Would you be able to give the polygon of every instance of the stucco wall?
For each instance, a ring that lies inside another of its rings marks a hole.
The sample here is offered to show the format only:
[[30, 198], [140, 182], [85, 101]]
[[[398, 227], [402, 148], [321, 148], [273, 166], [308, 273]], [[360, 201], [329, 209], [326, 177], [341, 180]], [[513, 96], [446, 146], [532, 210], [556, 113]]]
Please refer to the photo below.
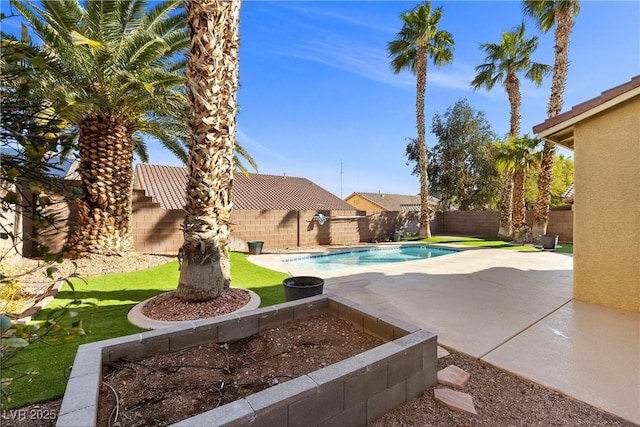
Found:
[[629, 310], [640, 311], [640, 97], [636, 97], [611, 109], [576, 124], [574, 133], [575, 157], [574, 240], [574, 297], [579, 300]]
[[383, 209], [379, 206], [373, 203], [357, 194], [353, 194], [348, 197], [344, 201], [351, 205], [356, 209], [363, 211], [382, 211]]

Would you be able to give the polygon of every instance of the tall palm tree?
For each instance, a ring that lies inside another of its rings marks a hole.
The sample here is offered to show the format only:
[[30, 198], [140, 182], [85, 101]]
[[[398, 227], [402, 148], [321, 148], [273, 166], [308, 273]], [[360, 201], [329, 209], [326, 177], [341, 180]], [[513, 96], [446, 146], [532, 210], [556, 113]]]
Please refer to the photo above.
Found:
[[187, 2], [188, 26], [191, 39], [191, 48], [188, 55], [186, 89], [189, 106], [189, 140], [188, 179], [186, 199], [186, 215], [183, 225], [184, 243], [180, 250], [181, 271], [176, 295], [180, 298], [187, 301], [205, 301], [219, 296], [228, 289], [231, 281], [229, 254], [229, 228], [231, 209], [231, 191], [233, 179], [233, 163], [237, 105], [239, 25], [240, 0], [191, 0]]
[[[570, 36], [574, 23], [574, 19], [579, 13], [579, 0], [525, 0], [522, 5], [523, 11], [526, 15], [533, 17], [536, 21], [538, 28], [545, 33], [555, 26], [555, 43], [554, 47], [555, 55], [551, 91], [547, 113], [548, 118], [554, 117], [560, 113], [563, 105], [563, 97], [569, 65], [569, 48]], [[555, 155], [555, 144], [545, 141], [538, 184], [538, 193], [532, 230], [533, 237], [537, 239], [540, 235], [545, 234], [548, 223], [552, 186], [553, 170]]]
[[78, 229], [66, 244], [73, 252], [81, 253], [120, 254], [134, 249], [131, 230], [132, 200], [133, 153], [135, 149], [144, 161], [146, 155], [143, 134], [153, 137], [183, 160], [187, 157], [183, 146], [186, 103], [183, 91], [184, 75], [184, 61], [176, 57], [188, 47], [189, 39], [184, 27], [185, 15], [179, 0], [169, 0], [152, 4], [147, 0], [92, 0], [81, 4], [78, 0], [49, 0], [38, 3], [30, 0], [12, 0], [12, 4], [28, 22], [42, 42], [42, 49], [54, 58], [47, 63], [48, 76], [42, 83], [44, 90], [39, 94], [78, 135], [82, 197], [78, 199]]
[[[471, 83], [472, 87], [477, 90], [483, 87], [490, 91], [498, 83], [502, 83], [507, 93], [510, 105], [510, 124], [509, 137], [514, 138], [519, 135], [521, 122], [521, 98], [520, 81], [517, 74], [524, 72], [525, 78], [540, 86], [544, 76], [550, 72], [550, 66], [532, 61], [531, 57], [538, 44], [538, 37], [525, 38], [525, 26], [524, 22], [509, 32], [503, 32], [500, 44], [486, 43], [480, 45], [486, 53], [485, 63], [476, 67], [477, 74]], [[501, 204], [500, 227], [498, 233], [499, 237], [509, 237], [513, 234], [511, 221], [512, 213], [512, 178], [511, 173], [505, 171], [504, 178], [505, 186], [503, 192]]]
[[540, 153], [536, 151], [541, 141], [539, 138], [530, 138], [526, 135], [522, 137], [509, 137], [506, 142], [498, 142], [494, 143], [494, 156], [498, 169], [510, 177], [510, 181], [507, 185], [512, 193], [511, 208], [513, 215], [509, 220], [511, 223], [511, 234], [515, 236], [515, 240], [523, 240], [526, 235], [526, 222], [525, 191], [526, 175], [528, 170], [539, 162]]
[[454, 42], [452, 34], [438, 28], [442, 15], [442, 8], [437, 8], [433, 10], [430, 1], [417, 5], [413, 10], [399, 15], [404, 24], [397, 34], [397, 39], [388, 43], [388, 50], [391, 61], [391, 67], [394, 73], [399, 73], [403, 70], [408, 69], [417, 76], [416, 107], [418, 158], [418, 164], [420, 172], [420, 193], [421, 199], [420, 222], [420, 237], [425, 238], [431, 237], [430, 224], [430, 209], [428, 204], [429, 194], [428, 189], [427, 154], [425, 136], [425, 127], [424, 110], [427, 76], [427, 59], [430, 58], [436, 67], [451, 63], [453, 56], [453, 50]]
[[536, 138], [530, 138], [526, 135], [508, 140], [515, 165], [513, 181], [513, 204], [512, 233], [515, 241], [524, 241], [526, 238], [527, 227], [525, 213], [526, 215], [525, 198], [525, 188], [527, 171], [532, 167], [538, 165], [540, 160], [540, 154], [537, 149], [542, 140]]

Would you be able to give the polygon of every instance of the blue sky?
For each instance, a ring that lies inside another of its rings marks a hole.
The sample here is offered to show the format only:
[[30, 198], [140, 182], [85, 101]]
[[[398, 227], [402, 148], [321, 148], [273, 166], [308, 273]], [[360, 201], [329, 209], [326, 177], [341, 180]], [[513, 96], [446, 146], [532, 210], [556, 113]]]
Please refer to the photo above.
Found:
[[[418, 2], [394, 1], [258, 1], [244, 0], [241, 11], [240, 81], [237, 139], [258, 163], [259, 173], [305, 177], [338, 196], [346, 197], [354, 191], [417, 194], [419, 190], [418, 178], [412, 175], [405, 156], [406, 138], [415, 137], [415, 77], [407, 72], [397, 75], [390, 71], [386, 47], [401, 27], [400, 14], [413, 8]], [[473, 91], [470, 86], [477, 66], [485, 61], [479, 43], [498, 43], [503, 31], [511, 30], [523, 20], [520, 1], [447, 1], [432, 3], [443, 8], [441, 28], [452, 33], [455, 39], [454, 62], [439, 69], [429, 64], [425, 112], [428, 132], [434, 113], [443, 113], [459, 99], [466, 98], [473, 107], [485, 112], [496, 133], [501, 136], [507, 133], [509, 124], [509, 106], [503, 87], [496, 87], [491, 91]], [[564, 111], [640, 74], [640, 1], [583, 1], [571, 38], [570, 64]], [[545, 120], [550, 84], [549, 77], [541, 88], [523, 82], [522, 133], [531, 133], [531, 127]], [[533, 60], [553, 65], [553, 33], [539, 34], [533, 22], [527, 20], [527, 37], [539, 35], [539, 46]], [[151, 141], [150, 162], [155, 164], [178, 165], [178, 160]], [[437, 142], [434, 136], [427, 132], [427, 144], [431, 146]]]
[[[358, 1], [284, 2], [245, 1], [241, 8], [240, 89], [237, 139], [254, 157], [261, 173], [306, 177], [343, 199], [354, 191], [417, 194], [419, 190], [418, 178], [412, 175], [405, 156], [406, 138], [415, 136], [415, 77], [407, 72], [395, 76], [390, 70], [386, 47], [401, 27], [399, 14], [413, 8], [418, 2]], [[499, 43], [502, 31], [511, 29], [522, 21], [521, 2], [488, 2], [449, 1], [432, 3], [444, 7], [441, 28], [452, 33], [456, 42], [453, 63], [438, 69], [429, 64], [425, 113], [429, 131], [434, 113], [443, 113], [460, 98], [467, 98], [473, 107], [484, 111], [497, 134], [501, 136], [509, 131], [509, 106], [504, 89], [496, 86], [491, 92], [471, 90], [469, 83], [475, 75], [475, 67], [484, 62], [484, 53], [478, 48], [481, 42]], [[583, 1], [571, 39], [570, 68], [565, 97], [565, 110], [631, 78], [640, 73], [640, 2], [604, 2]], [[545, 120], [551, 78], [540, 88], [523, 82], [522, 131], [531, 133], [531, 127]], [[542, 35], [534, 60], [553, 65], [553, 33]], [[527, 22], [529, 37], [539, 34], [533, 22]], [[427, 134], [428, 146], [436, 143], [435, 136]]]

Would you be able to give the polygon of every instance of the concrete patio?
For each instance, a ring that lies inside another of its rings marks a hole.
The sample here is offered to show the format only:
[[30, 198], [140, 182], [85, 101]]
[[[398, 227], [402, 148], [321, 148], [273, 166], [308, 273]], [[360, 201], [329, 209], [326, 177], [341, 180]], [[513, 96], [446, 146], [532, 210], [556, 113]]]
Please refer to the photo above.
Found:
[[325, 291], [334, 293], [411, 323], [437, 334], [439, 344], [474, 357], [636, 423], [640, 423], [640, 314], [583, 303], [572, 299], [572, 255], [547, 252], [523, 252], [493, 249], [470, 249], [451, 255], [417, 261], [324, 271], [281, 262], [291, 254], [265, 254], [248, 257], [252, 262], [265, 267], [293, 274], [317, 276], [325, 279]]

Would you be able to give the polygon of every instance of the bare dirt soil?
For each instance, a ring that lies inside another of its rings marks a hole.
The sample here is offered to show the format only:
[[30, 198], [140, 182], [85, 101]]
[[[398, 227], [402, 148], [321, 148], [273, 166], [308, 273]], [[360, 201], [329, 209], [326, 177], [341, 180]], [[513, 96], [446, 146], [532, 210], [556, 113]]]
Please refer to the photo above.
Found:
[[[176, 352], [113, 364], [105, 368], [99, 401], [99, 426], [109, 426], [116, 422], [130, 426], [163, 426], [223, 405], [345, 359], [382, 344], [382, 340], [357, 330], [348, 323], [331, 315], [321, 315], [294, 321], [280, 327], [269, 329], [245, 339], [229, 343], [204, 345]], [[120, 415], [116, 421], [115, 414]]]
[[[184, 400], [164, 404], [166, 417], [178, 407], [198, 406], [198, 413], [202, 410], [201, 403], [193, 403], [194, 399], [205, 399], [215, 406], [237, 390], [253, 391], [301, 374], [296, 371], [302, 364], [307, 372], [334, 362], [325, 354], [325, 348], [331, 345], [343, 352], [342, 358], [362, 351], [350, 332], [346, 335], [334, 334], [334, 327], [328, 328], [322, 322], [312, 322], [309, 335], [298, 325], [292, 333], [287, 325], [274, 331], [274, 335], [265, 335], [222, 346], [201, 346], [164, 359], [158, 358], [156, 364], [151, 364], [151, 359], [108, 367], [106, 377], [119, 396], [120, 408], [129, 407], [130, 412], [122, 411], [119, 420], [121, 426], [169, 424], [168, 418], [145, 415], [144, 404], [151, 404], [159, 411], [163, 411], [162, 391], [171, 395], [167, 400], [183, 394]], [[472, 374], [464, 391], [472, 396], [478, 415], [470, 415], [452, 411], [433, 399], [433, 389], [428, 390], [412, 401], [386, 414], [370, 426], [376, 427], [399, 426], [630, 426], [635, 425], [598, 409], [523, 379], [468, 356], [450, 350], [450, 355], [439, 360], [439, 370], [453, 364]], [[54, 426], [62, 399], [1, 412], [0, 426], [35, 427]], [[107, 423], [115, 400], [111, 389], [103, 385], [103, 396], [101, 422]], [[88, 269], [100, 269], [99, 260], [95, 257], [89, 265]], [[186, 386], [190, 395], [169, 388]], [[124, 260], [117, 260], [118, 268], [127, 272]], [[279, 349], [291, 349], [294, 354], [282, 353]], [[254, 377], [247, 376], [246, 371], [254, 371]], [[214, 373], [222, 376], [212, 381]], [[125, 403], [132, 395], [138, 398]], [[80, 271], [86, 276], [93, 275], [86, 271]], [[106, 259], [105, 264], [113, 264], [112, 260]], [[270, 364], [259, 365], [258, 360]]]

